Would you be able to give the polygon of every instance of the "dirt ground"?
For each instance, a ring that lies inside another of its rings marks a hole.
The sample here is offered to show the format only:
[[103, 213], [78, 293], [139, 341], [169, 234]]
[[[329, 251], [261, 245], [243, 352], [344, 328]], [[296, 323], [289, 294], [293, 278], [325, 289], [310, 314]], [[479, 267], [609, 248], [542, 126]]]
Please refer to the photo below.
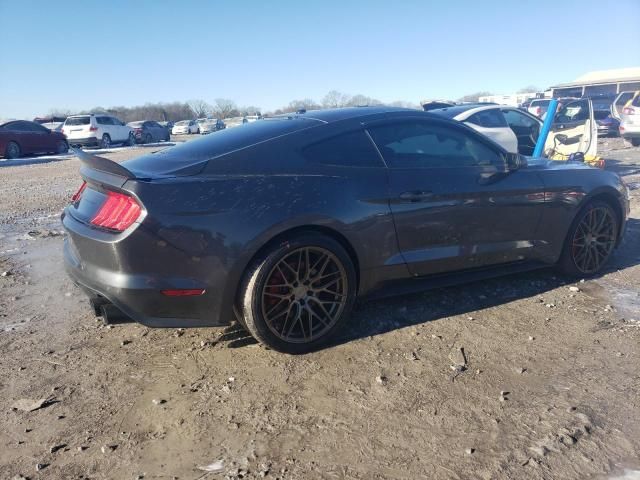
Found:
[[[183, 479], [249, 478], [286, 479], [586, 479], [639, 478], [640, 458], [640, 151], [614, 139], [600, 143], [610, 168], [620, 172], [631, 186], [632, 212], [626, 236], [604, 276], [574, 284], [548, 270], [358, 305], [345, 334], [330, 348], [305, 356], [287, 356], [261, 347], [236, 326], [224, 329], [158, 330], [131, 323], [107, 327], [94, 317], [86, 299], [63, 273], [61, 211], [80, 183], [76, 158], [45, 162], [35, 159], [0, 164], [0, 408], [0, 478]], [[120, 161], [149, 151], [141, 147], [104, 154]], [[41, 408], [29, 412], [25, 400], [47, 400]], [[451, 368], [466, 361], [466, 370]]]

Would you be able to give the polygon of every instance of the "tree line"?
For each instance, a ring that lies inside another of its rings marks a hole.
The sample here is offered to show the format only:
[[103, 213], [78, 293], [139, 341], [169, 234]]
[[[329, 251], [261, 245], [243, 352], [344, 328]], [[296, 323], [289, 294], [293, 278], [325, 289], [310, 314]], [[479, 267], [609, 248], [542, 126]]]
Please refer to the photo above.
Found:
[[[148, 103], [144, 105], [128, 107], [124, 106], [116, 106], [107, 108], [97, 107], [79, 112], [74, 112], [58, 108], [50, 110], [49, 115], [63, 117], [75, 114], [104, 113], [115, 116], [125, 122], [140, 120], [171, 121], [205, 117], [222, 119], [260, 114], [269, 115], [275, 115], [294, 112], [303, 109], [309, 110], [368, 105], [382, 105], [382, 102], [374, 98], [359, 94], [350, 95], [332, 89], [319, 101], [308, 98], [293, 100], [286, 105], [272, 111], [263, 111], [257, 106], [239, 106], [232, 100], [220, 98], [211, 103], [201, 99], [196, 99], [185, 102], [157, 103]], [[395, 101], [387, 105], [409, 108], [421, 108], [419, 104], [403, 101]]]

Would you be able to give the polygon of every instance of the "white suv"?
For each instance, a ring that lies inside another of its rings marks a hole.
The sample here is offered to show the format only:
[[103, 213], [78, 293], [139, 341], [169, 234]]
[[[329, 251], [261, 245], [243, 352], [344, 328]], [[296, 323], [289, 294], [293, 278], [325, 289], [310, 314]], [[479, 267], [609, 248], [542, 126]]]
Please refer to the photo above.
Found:
[[114, 143], [122, 143], [133, 146], [136, 142], [133, 129], [116, 118], [108, 115], [94, 114], [89, 115], [77, 115], [68, 117], [62, 126], [62, 130], [71, 146], [98, 146], [102, 148], [107, 148]]
[[621, 119], [619, 127], [620, 135], [634, 146], [640, 146], [640, 91], [634, 93], [632, 99], [627, 101], [622, 111]]

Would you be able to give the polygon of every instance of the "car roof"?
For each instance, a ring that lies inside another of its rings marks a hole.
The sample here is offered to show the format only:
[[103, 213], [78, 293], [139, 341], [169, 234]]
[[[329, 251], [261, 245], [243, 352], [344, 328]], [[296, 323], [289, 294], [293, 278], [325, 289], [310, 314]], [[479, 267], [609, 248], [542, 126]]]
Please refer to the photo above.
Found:
[[504, 105], [477, 103], [472, 104], [465, 104], [431, 110], [428, 112], [446, 118], [453, 119], [465, 113], [465, 117], [479, 111], [489, 110], [492, 109], [509, 107]]
[[325, 123], [330, 123], [347, 119], [351, 119], [385, 113], [398, 112], [413, 112], [426, 113], [420, 110], [396, 107], [380, 106], [363, 106], [359, 107], [348, 107], [331, 109], [317, 110], [310, 110], [303, 113], [291, 113], [275, 116], [276, 117], [297, 117], [318, 120]]

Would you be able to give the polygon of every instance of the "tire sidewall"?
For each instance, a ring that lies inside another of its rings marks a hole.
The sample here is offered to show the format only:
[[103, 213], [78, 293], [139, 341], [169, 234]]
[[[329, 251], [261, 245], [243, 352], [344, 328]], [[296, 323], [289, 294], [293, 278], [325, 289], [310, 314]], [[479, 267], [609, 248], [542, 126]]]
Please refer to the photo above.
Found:
[[[110, 148], [111, 144], [111, 140], [109, 135], [104, 133], [101, 139], [100, 146], [102, 148]], [[105, 139], [107, 139], [107, 144], [105, 144]]]
[[[20, 145], [16, 142], [12, 141], [7, 144], [7, 145], [5, 153], [5, 158], [10, 159], [20, 158], [21, 154], [21, 150]], [[14, 155], [10, 154], [10, 147], [15, 144], [16, 150], [16, 154]]]
[[[299, 235], [271, 247], [249, 270], [243, 282], [241, 302], [241, 313], [244, 318], [244, 322], [250, 333], [258, 340], [277, 351], [285, 353], [297, 354], [311, 352], [326, 344], [346, 323], [354, 304], [356, 295], [356, 272], [352, 261], [348, 254], [339, 242], [322, 234], [309, 233]], [[262, 287], [273, 267], [287, 254], [301, 247], [318, 247], [326, 249], [332, 252], [342, 264], [345, 270], [348, 284], [347, 292], [347, 299], [341, 315], [337, 322], [323, 336], [308, 343], [292, 343], [284, 341], [271, 331], [263, 318], [261, 304], [261, 295]]]
[[598, 270], [590, 273], [584, 273], [575, 264], [571, 250], [573, 238], [580, 223], [586, 214], [593, 208], [607, 208], [613, 216], [615, 223], [614, 231], [616, 236], [615, 241], [617, 243], [620, 228], [619, 219], [615, 211], [609, 203], [603, 201], [595, 200], [589, 202], [581, 209], [574, 219], [570, 227], [563, 246], [563, 249], [559, 263], [559, 266], [563, 273], [575, 277], [590, 277], [599, 274], [609, 261], [614, 249], [610, 252], [609, 256], [603, 263]]

